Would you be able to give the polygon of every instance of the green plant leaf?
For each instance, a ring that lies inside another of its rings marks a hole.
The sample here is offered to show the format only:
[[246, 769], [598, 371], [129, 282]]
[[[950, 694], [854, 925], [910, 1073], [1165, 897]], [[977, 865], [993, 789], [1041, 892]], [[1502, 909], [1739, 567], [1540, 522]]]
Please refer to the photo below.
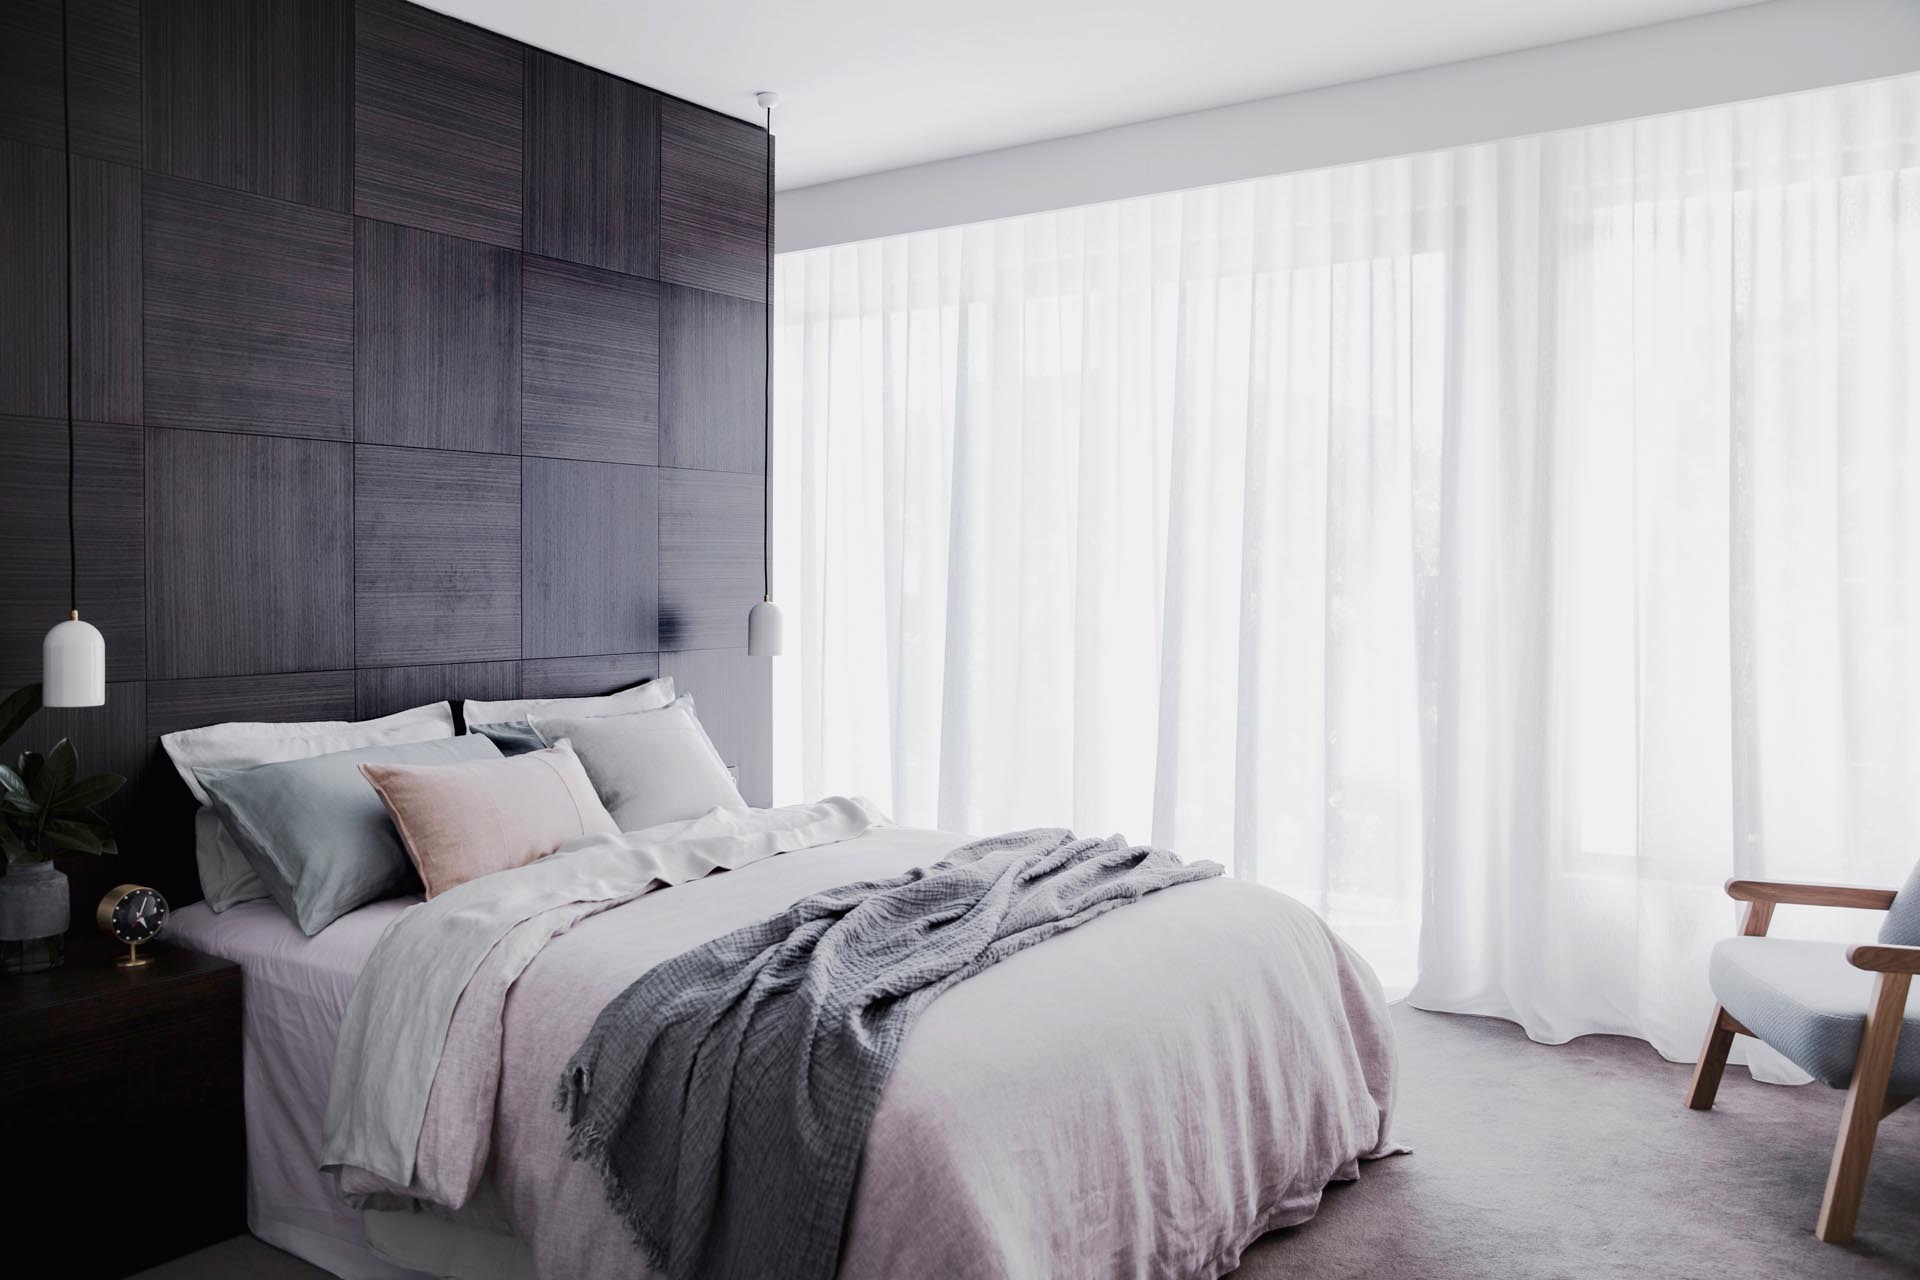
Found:
[[72, 785], [78, 774], [78, 763], [77, 752], [69, 740], [63, 738], [48, 752], [46, 758], [47, 790], [42, 800], [50, 802]]
[[0, 792], [23, 796], [27, 795], [27, 785], [24, 779], [13, 769], [0, 763]]
[[41, 707], [42, 689], [40, 684], [34, 683], [16, 689], [0, 702], [0, 744], [5, 744]]
[[88, 810], [110, 798], [120, 790], [126, 781], [123, 776], [111, 773], [102, 773], [78, 779], [54, 798], [55, 811], [64, 814]]
[[18, 759], [15, 770], [28, 786], [30, 793], [37, 793], [36, 786], [45, 762], [42, 754], [26, 750]]
[[55, 819], [47, 823], [42, 836], [42, 847], [59, 851], [89, 854], [100, 854], [107, 851], [105, 846], [112, 840], [85, 822], [68, 819]]

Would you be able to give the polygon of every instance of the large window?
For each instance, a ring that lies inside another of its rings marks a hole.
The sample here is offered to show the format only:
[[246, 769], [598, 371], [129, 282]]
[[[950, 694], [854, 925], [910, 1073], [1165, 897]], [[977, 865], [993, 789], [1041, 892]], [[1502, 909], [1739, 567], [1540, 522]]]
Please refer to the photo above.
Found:
[[1300, 897], [1361, 945], [1389, 984], [1436, 1006], [1510, 1015], [1549, 1039], [1586, 1030], [1633, 1031], [1690, 1054], [1704, 994], [1704, 947], [1728, 925], [1718, 881], [1761, 871], [1882, 880], [1904, 874], [1920, 844], [1920, 684], [1908, 671], [1920, 620], [1920, 524], [1905, 497], [1920, 479], [1908, 369], [1920, 366], [1920, 88], [1907, 79], [788, 255], [779, 262], [775, 579], [793, 637], [777, 669], [777, 783], [783, 795], [864, 791], [907, 822], [978, 832], [1054, 823], [1164, 843]]

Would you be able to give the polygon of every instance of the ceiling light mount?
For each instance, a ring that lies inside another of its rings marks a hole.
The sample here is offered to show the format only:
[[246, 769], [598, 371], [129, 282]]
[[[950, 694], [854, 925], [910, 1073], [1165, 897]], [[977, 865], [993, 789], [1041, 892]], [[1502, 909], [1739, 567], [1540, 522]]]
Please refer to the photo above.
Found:
[[781, 96], [777, 91], [761, 91], [755, 94], [756, 104], [763, 110], [770, 111], [779, 107]]

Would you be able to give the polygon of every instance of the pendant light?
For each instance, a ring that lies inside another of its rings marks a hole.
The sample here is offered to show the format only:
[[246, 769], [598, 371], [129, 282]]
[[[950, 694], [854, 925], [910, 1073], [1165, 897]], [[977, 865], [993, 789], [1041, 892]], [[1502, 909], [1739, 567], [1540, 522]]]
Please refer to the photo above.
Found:
[[764, 447], [763, 458], [763, 600], [751, 609], [748, 621], [748, 652], [750, 656], [778, 656], [782, 650], [782, 617], [778, 606], [771, 601], [771, 507], [773, 478], [771, 448], [773, 411], [774, 315], [774, 166], [773, 111], [779, 104], [779, 94], [772, 92], [759, 92], [755, 101], [766, 112], [765, 273], [766, 282]]
[[62, 91], [65, 181], [67, 444], [67, 516], [69, 552], [69, 618], [50, 629], [43, 642], [42, 706], [53, 707], [99, 706], [105, 703], [105, 643], [100, 631], [80, 618], [77, 606], [77, 564], [74, 501], [75, 454], [73, 324], [74, 316], [72, 205], [72, 159], [70, 105], [70, 33], [67, 1], [62, 2]]

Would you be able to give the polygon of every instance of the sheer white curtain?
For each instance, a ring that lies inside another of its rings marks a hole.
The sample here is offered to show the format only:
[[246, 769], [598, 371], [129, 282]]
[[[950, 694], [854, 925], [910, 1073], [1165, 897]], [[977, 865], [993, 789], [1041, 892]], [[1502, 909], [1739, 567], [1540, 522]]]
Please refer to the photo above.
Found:
[[[1920, 523], [1914, 380], [1920, 372], [1920, 76], [1679, 115], [785, 255], [779, 265], [774, 572], [792, 636], [776, 671], [776, 784], [785, 795], [864, 791], [904, 821], [976, 833], [1048, 823], [1157, 841], [1305, 899], [1423, 1006], [1512, 1016], [1543, 1040], [1616, 1030], [1689, 1058], [1705, 1026], [1705, 952], [1734, 920], [1719, 883], [1733, 873], [1898, 883], [1920, 851]], [[1872, 928], [1784, 913], [1782, 931]]]

